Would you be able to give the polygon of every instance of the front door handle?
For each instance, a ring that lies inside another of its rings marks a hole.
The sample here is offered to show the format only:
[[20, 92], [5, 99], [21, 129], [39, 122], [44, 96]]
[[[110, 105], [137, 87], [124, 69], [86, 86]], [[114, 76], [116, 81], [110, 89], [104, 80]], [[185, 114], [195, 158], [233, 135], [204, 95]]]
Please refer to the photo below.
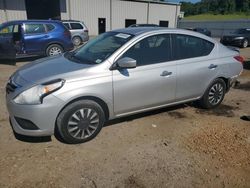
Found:
[[172, 72], [167, 71], [163, 71], [160, 76], [165, 77], [172, 75]]
[[210, 64], [211, 65], [207, 68], [211, 69], [214, 69], [218, 67], [218, 65]]

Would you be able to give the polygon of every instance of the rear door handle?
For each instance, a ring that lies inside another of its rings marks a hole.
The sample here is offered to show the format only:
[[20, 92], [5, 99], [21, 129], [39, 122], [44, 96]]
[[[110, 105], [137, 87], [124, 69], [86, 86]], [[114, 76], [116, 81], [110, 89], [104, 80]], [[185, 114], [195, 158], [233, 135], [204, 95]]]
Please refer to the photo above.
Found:
[[163, 71], [160, 76], [165, 77], [172, 75], [172, 72], [167, 71]]
[[210, 64], [211, 65], [207, 68], [211, 69], [214, 69], [218, 67], [218, 65]]

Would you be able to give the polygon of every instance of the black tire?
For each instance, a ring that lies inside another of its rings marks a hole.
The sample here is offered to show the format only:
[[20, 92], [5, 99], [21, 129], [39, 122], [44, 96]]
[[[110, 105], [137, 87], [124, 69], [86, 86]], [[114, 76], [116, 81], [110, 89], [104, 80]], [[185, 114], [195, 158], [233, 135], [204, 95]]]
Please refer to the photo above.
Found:
[[[57, 119], [57, 126], [58, 132], [61, 138], [65, 143], [72, 144], [84, 143], [96, 137], [102, 128], [105, 122], [105, 115], [103, 110], [101, 106], [97, 103], [93, 101], [89, 100], [81, 100], [70, 104], [62, 110]], [[95, 114], [96, 112], [97, 116], [97, 119], [96, 117], [92, 119], [91, 119]], [[75, 114], [80, 120], [79, 122], [76, 118], [75, 120]], [[92, 133], [88, 135], [84, 134], [88, 133]], [[88, 114], [90, 109], [91, 110], [90, 114]], [[91, 122], [95, 122], [94, 121], [96, 122], [91, 124]], [[98, 118], [98, 124], [97, 122], [96, 124], [97, 120]], [[80, 130], [79, 134], [77, 132]], [[84, 135], [83, 137], [81, 136]]]
[[46, 50], [46, 54], [47, 56], [51, 56], [55, 55], [62, 54], [64, 51], [62, 46], [57, 44], [52, 44], [48, 46]]
[[200, 106], [203, 108], [207, 109], [211, 109], [216, 107], [220, 105], [224, 98], [226, 90], [226, 86], [225, 81], [219, 78], [215, 80], [210, 84], [202, 98], [199, 101]]
[[75, 46], [79, 46], [82, 42], [81, 38], [78, 36], [74, 36], [76, 37], [73, 37], [72, 41], [74, 45]]
[[250, 42], [246, 39], [244, 39], [242, 44], [242, 48], [244, 48], [248, 47], [249, 43]]

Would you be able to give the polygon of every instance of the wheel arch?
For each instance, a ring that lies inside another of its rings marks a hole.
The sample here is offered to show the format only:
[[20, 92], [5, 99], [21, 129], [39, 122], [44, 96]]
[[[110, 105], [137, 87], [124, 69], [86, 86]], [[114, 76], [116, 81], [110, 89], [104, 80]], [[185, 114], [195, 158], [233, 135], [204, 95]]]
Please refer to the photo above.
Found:
[[64, 46], [61, 42], [56, 41], [52, 41], [47, 44], [46, 45], [44, 49], [44, 53], [46, 54], [46, 52], [49, 46], [55, 44], [61, 46], [64, 51], [65, 51], [65, 47]]
[[108, 120], [110, 116], [110, 113], [109, 108], [106, 102], [103, 100], [97, 97], [93, 96], [81, 96], [83, 97], [78, 97], [74, 99], [73, 99], [64, 105], [62, 109], [60, 111], [57, 116], [58, 117], [61, 112], [69, 105], [77, 101], [84, 100], [91, 100], [95, 102], [101, 106], [104, 112], [105, 116], [105, 120]]
[[230, 88], [230, 79], [225, 77], [219, 77], [215, 79], [221, 79], [225, 82], [226, 86], [226, 92], [228, 92]]
[[230, 88], [230, 79], [225, 77], [226, 76], [219, 76], [210, 81], [206, 88], [204, 90], [201, 96], [199, 97], [202, 98], [203, 97], [207, 90], [216, 79], [221, 79], [225, 82], [226, 86], [226, 92], [228, 92]]

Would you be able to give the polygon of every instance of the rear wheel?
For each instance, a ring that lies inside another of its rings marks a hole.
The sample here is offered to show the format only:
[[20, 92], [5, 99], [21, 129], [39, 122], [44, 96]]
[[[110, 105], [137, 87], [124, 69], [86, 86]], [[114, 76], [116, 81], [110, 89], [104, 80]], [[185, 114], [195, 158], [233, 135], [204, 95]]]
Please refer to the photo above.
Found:
[[204, 95], [199, 102], [200, 102], [200, 105], [204, 108], [209, 109], [217, 107], [223, 101], [225, 94], [226, 90], [226, 86], [225, 81], [219, 78], [215, 80], [214, 80], [210, 86], [209, 86]]
[[75, 37], [74, 36], [72, 40], [74, 45], [75, 46], [79, 46], [80, 45], [82, 41], [80, 37], [76, 36]]
[[249, 42], [247, 41], [249, 40], [245, 39], [244, 40], [242, 44], [243, 49], [244, 48], [248, 47]]
[[63, 49], [62, 46], [61, 46], [57, 44], [52, 44], [48, 46], [46, 50], [46, 54], [47, 56], [51, 56], [61, 54], [63, 53]]
[[77, 101], [67, 106], [59, 115], [57, 119], [57, 125], [58, 131], [62, 139], [67, 143], [73, 144], [82, 143], [90, 140], [97, 136], [98, 132], [99, 133], [103, 126], [105, 121], [105, 116], [103, 110], [100, 105], [93, 101], [89, 100], [80, 100], [82, 101]]

